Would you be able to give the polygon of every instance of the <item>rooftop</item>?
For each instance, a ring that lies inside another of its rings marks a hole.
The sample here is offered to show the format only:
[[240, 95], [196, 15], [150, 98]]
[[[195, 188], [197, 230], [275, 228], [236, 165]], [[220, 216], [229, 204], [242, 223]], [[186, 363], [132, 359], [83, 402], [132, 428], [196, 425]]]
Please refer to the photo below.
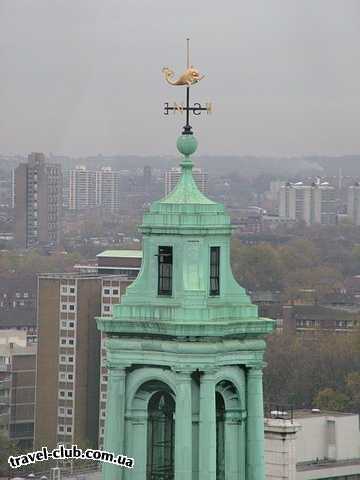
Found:
[[37, 345], [35, 344], [28, 345], [26, 346], [22, 346], [14, 344], [11, 348], [9, 344], [7, 345], [0, 345], [0, 354], [3, 355], [35, 355], [37, 352]]
[[100, 253], [95, 256], [97, 257], [106, 257], [127, 258], [142, 258], [142, 250], [124, 250], [118, 249], [120, 250], [107, 250]]
[[[314, 461], [310, 462], [298, 462], [296, 465], [296, 469], [299, 473], [299, 471], [304, 471], [322, 469], [337, 468], [341, 467], [346, 466], [360, 465], [360, 458], [353, 458], [355, 459], [339, 460], [319, 460], [318, 462]], [[337, 472], [334, 472], [335, 476]]]
[[294, 418], [298, 418], [299, 419], [303, 418], [318, 417], [328, 416], [335, 417], [354, 416], [359, 414], [354, 413], [324, 410], [315, 411], [309, 410], [294, 410], [293, 415]]
[[10, 328], [36, 326], [36, 315], [35, 308], [19, 307], [15, 307], [17, 308], [3, 309], [0, 310], [0, 329], [6, 329]]
[[357, 320], [357, 311], [354, 309], [351, 310], [342, 308], [334, 308], [334, 306], [324, 305], [298, 304], [292, 306], [295, 318], [298, 319], [304, 318], [305, 319], [314, 319], [325, 318], [329, 320], [338, 320], [342, 319], [349, 320]]

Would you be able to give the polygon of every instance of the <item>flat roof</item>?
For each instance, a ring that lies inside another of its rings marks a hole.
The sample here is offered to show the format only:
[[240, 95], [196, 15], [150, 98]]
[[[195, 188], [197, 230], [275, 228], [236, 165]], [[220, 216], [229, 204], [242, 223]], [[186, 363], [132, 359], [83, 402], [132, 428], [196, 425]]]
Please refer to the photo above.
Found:
[[[339, 460], [319, 460], [319, 462], [314, 461], [300, 462], [296, 463], [296, 471], [303, 471], [323, 469], [336, 468], [347, 466], [360, 465], [360, 458], [353, 458], [355, 459]], [[335, 475], [335, 471], [330, 473]], [[342, 476], [340, 474], [336, 476]]]
[[293, 415], [294, 418], [299, 418], [316, 417], [331, 416], [336, 417], [353, 416], [358, 415], [357, 413], [343, 412], [336, 411], [322, 410], [318, 411], [318, 412], [310, 410], [294, 410]]
[[124, 250], [118, 249], [120, 250], [107, 250], [100, 253], [95, 256], [98, 257], [104, 257], [131, 258], [142, 258], [143, 255], [142, 250]]
[[[37, 346], [36, 344], [32, 344], [24, 346], [19, 345], [14, 342], [10, 342], [4, 345], [0, 345], [0, 351], [2, 355], [35, 355], [37, 352]], [[14, 343], [12, 349], [9, 344], [10, 343]]]

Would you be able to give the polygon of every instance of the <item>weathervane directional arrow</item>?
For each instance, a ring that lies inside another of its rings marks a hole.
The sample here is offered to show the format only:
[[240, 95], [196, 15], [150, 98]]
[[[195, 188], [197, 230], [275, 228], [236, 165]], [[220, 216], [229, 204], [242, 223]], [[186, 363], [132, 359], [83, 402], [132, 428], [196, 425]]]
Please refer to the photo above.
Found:
[[196, 84], [205, 77], [201, 76], [198, 70], [191, 65], [189, 59], [189, 39], [187, 39], [187, 70], [180, 76], [178, 80], [174, 81], [172, 79], [174, 75], [173, 71], [166, 66], [162, 70], [168, 83], [175, 86], [186, 86], [186, 105], [174, 103], [171, 107], [168, 101], [164, 105], [164, 114], [168, 115], [170, 111], [183, 113], [186, 112], [186, 124], [183, 128], [183, 134], [188, 135], [193, 135], [192, 128], [190, 124], [190, 112], [197, 116], [201, 114], [204, 110], [209, 115], [212, 111], [212, 105], [208, 102], [203, 106], [199, 103], [194, 103], [191, 107], [190, 102], [190, 87]]

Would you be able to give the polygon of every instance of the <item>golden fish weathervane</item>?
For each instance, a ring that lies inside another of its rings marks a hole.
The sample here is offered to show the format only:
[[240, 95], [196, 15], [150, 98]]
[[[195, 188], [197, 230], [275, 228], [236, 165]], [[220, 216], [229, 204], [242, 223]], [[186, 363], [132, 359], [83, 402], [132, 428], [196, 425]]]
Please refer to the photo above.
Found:
[[186, 105], [174, 103], [171, 107], [167, 101], [164, 107], [164, 114], [168, 116], [169, 111], [178, 112], [186, 112], [186, 124], [183, 129], [183, 134], [193, 134], [192, 129], [189, 123], [189, 115], [191, 111], [195, 115], [200, 115], [205, 110], [208, 114], [212, 112], [212, 107], [211, 103], [206, 103], [204, 107], [199, 103], [194, 103], [194, 105], [190, 107], [190, 87], [198, 83], [204, 78], [194, 66], [190, 66], [189, 57], [189, 39], [187, 39], [187, 68], [183, 74], [176, 80], [173, 80], [174, 76], [174, 72], [169, 68], [165, 66], [162, 70], [166, 80], [170, 85], [177, 86], [186, 86]]
[[163, 68], [162, 71], [164, 74], [167, 82], [172, 85], [180, 85], [185, 86], [185, 85], [189, 87], [197, 83], [204, 78], [204, 75], [201, 76], [198, 70], [191, 66], [180, 76], [178, 80], [174, 81], [172, 80], [174, 73], [170, 68], [166, 67]]

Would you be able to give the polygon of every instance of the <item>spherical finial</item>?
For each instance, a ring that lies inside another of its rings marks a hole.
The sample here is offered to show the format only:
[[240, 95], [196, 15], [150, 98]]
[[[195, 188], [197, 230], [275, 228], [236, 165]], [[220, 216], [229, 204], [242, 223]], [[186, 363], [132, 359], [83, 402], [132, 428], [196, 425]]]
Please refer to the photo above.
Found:
[[192, 155], [197, 149], [198, 143], [196, 137], [193, 135], [182, 135], [178, 137], [177, 142], [177, 148], [180, 153], [186, 156]]

